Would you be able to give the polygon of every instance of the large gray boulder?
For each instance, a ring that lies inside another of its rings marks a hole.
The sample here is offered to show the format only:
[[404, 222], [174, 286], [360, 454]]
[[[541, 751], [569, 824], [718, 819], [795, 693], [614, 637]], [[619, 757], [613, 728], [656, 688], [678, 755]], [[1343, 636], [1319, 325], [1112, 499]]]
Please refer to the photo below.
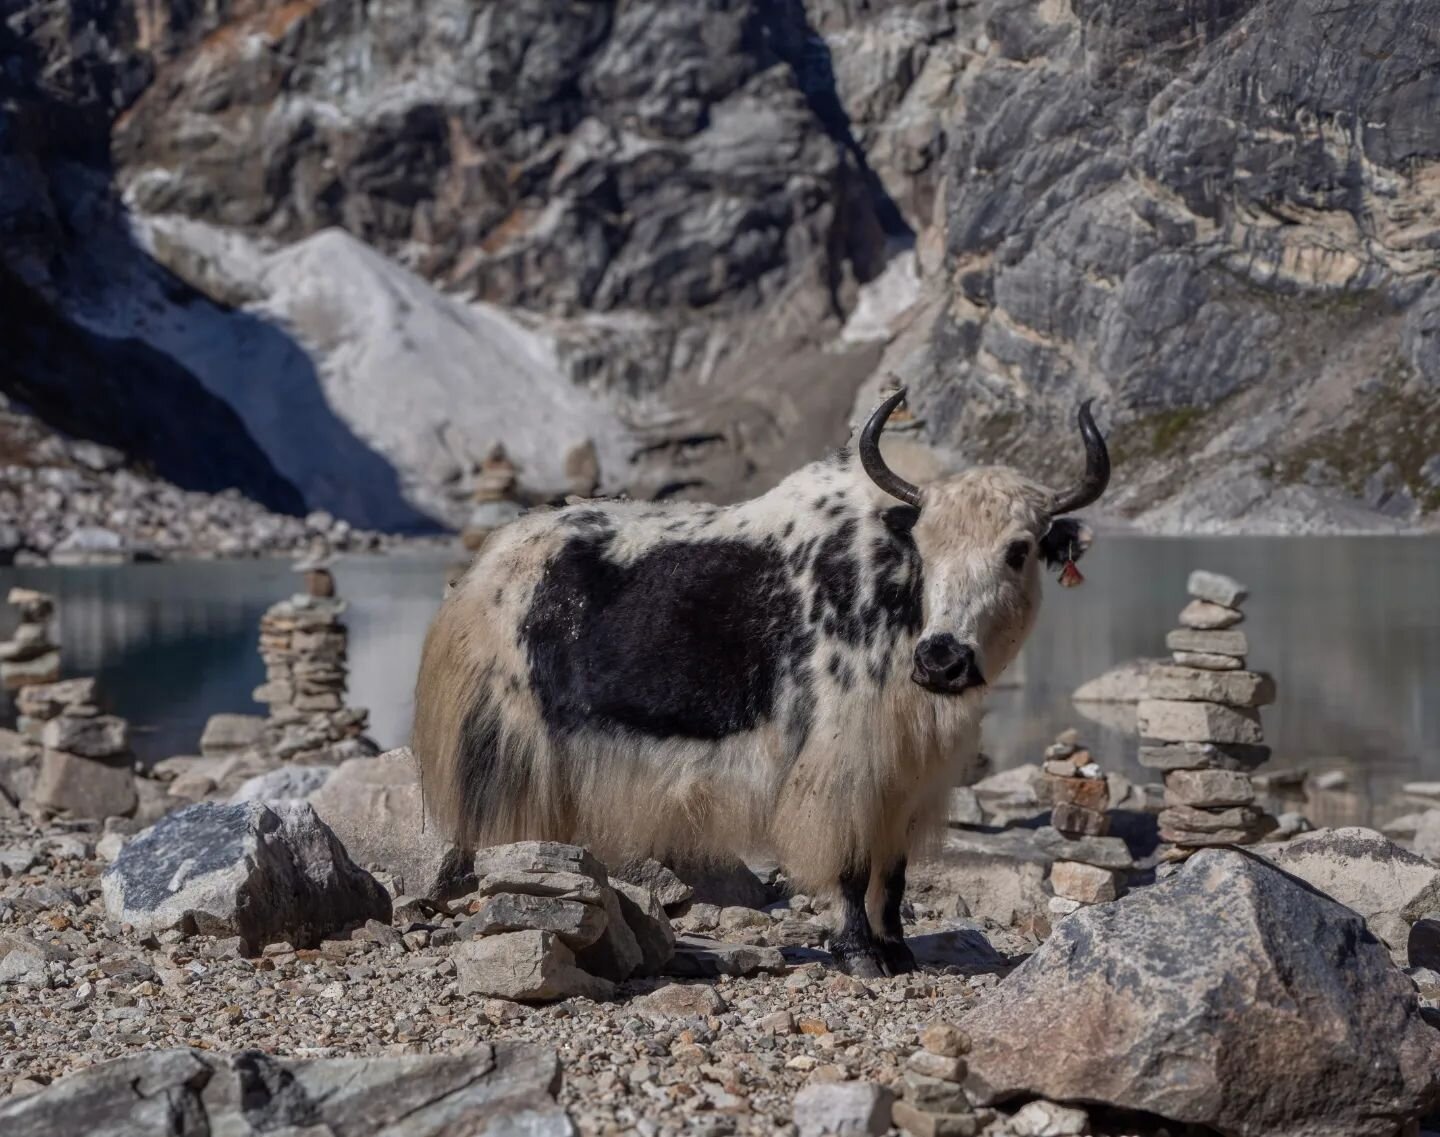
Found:
[[440, 899], [459, 893], [469, 878], [465, 858], [426, 817], [417, 764], [408, 748], [399, 748], [372, 758], [353, 758], [342, 763], [309, 799], [317, 814], [336, 833], [353, 859], [365, 868], [387, 871], [396, 879], [398, 890], [409, 895]]
[[95, 759], [60, 750], [46, 749], [43, 753], [32, 789], [34, 801], [46, 810], [74, 817], [99, 820], [113, 816], [129, 816], [135, 812], [138, 801], [132, 764], [129, 759]]
[[1284, 845], [1258, 850], [1283, 869], [1362, 915], [1372, 933], [1382, 940], [1403, 963], [1411, 925], [1421, 917], [1440, 916], [1440, 867], [1400, 847], [1376, 831], [1359, 827], [1317, 830], [1300, 835]]
[[575, 1127], [555, 1101], [561, 1070], [553, 1053], [528, 1044], [500, 1042], [453, 1054], [423, 1056], [295, 1059], [276, 1058], [253, 1050], [227, 1055], [189, 1049], [156, 1051], [113, 1060], [75, 1073], [34, 1094], [0, 1104], [0, 1132], [7, 1137], [55, 1137], [60, 1134], [102, 1134], [106, 1137], [199, 1137], [210, 1134], [244, 1137], [281, 1134], [425, 1137], [512, 1133], [536, 1137], [573, 1137]]
[[139, 936], [177, 928], [182, 933], [240, 937], [242, 950], [253, 953], [269, 942], [286, 941], [298, 947], [313, 946], [326, 934], [372, 918], [389, 922], [392, 904], [380, 884], [351, 860], [342, 844], [306, 802], [240, 803], [236, 804], [200, 803], [178, 810], [127, 843], [101, 880], [109, 918], [130, 925]]
[[1163, 882], [1111, 904], [1084, 909], [1061, 922], [1044, 945], [961, 1023], [973, 1040], [969, 1086], [983, 1103], [1025, 1097], [1115, 1105], [1215, 1129], [1229, 1137], [1392, 1137], [1406, 1119], [1421, 1116], [1440, 1096], [1440, 1034], [1421, 1019], [1415, 989], [1356, 914], [1255, 857], [1229, 850], [1205, 850]]

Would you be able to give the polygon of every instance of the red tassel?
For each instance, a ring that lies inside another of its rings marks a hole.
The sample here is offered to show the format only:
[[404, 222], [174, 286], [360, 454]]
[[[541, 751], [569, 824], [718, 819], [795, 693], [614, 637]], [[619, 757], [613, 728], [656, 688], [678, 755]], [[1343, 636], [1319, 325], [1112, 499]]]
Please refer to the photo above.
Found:
[[1059, 582], [1062, 587], [1071, 588], [1078, 586], [1084, 582], [1084, 578], [1072, 559], [1065, 563], [1059, 578]]

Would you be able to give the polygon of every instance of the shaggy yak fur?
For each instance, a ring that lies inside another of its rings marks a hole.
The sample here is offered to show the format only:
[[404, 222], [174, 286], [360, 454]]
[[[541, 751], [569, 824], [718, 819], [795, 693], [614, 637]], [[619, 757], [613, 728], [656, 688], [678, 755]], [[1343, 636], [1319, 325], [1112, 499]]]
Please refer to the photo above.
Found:
[[[646, 855], [693, 860], [763, 850], [777, 856], [798, 889], [839, 892], [845, 921], [830, 945], [840, 965], [858, 974], [896, 973], [914, 967], [899, 924], [906, 859], [943, 825], [949, 788], [975, 778], [983, 684], [1008, 668], [1034, 624], [1041, 597], [1041, 566], [1077, 557], [1087, 540], [1077, 522], [1055, 518], [1057, 495], [1007, 467], [976, 468], [914, 488], [880, 467], [890, 493], [880, 490], [861, 441], [860, 454], [848, 449], [801, 469], [759, 498], [732, 506], [595, 501], [531, 513], [495, 532], [443, 605], [427, 636], [418, 682], [413, 741], [431, 814], [463, 849], [533, 838], [581, 843], [615, 864]], [[898, 395], [877, 411], [870, 451]]]

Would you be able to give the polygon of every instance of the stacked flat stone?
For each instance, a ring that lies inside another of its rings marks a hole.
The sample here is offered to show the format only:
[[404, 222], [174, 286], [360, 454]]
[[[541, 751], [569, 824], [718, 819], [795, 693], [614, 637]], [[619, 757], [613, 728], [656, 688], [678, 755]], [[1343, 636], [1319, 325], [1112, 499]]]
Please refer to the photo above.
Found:
[[1166, 808], [1159, 815], [1161, 839], [1183, 851], [1207, 846], [1254, 843], [1276, 824], [1257, 804], [1250, 773], [1270, 756], [1264, 741], [1259, 708], [1274, 701], [1275, 686], [1271, 676], [1246, 669], [1248, 646], [1241, 607], [1248, 594], [1243, 585], [1221, 574], [1199, 571], [1191, 574], [1187, 588], [1192, 599], [1180, 615], [1181, 627], [1166, 635], [1175, 665], [1157, 667], [1148, 674], [1147, 698], [1137, 707], [1141, 765], [1164, 772]]
[[[254, 691], [255, 700], [269, 707], [264, 747], [282, 759], [319, 760], [338, 756], [330, 752], [339, 744], [362, 740], [368, 720], [368, 710], [346, 706], [348, 629], [341, 619], [347, 605], [335, 595], [334, 578], [328, 568], [312, 563], [298, 566], [304, 571], [307, 591], [273, 605], [261, 618], [259, 648], [266, 667], [266, 682]], [[367, 739], [366, 753], [377, 752]]]
[[493, 530], [517, 517], [522, 508], [513, 498], [517, 480], [516, 470], [501, 445], [497, 444], [484, 461], [473, 489], [475, 506], [462, 532], [462, 541], [467, 549], [478, 550]]
[[894, 1124], [913, 1137], [924, 1137], [977, 1132], [980, 1123], [962, 1086], [969, 1072], [965, 1055], [971, 1050], [971, 1040], [963, 1030], [949, 1023], [934, 1022], [919, 1032], [922, 1049], [909, 1056], [903, 1080], [902, 1099], [894, 1104], [892, 1115]]
[[54, 611], [54, 599], [51, 595], [19, 587], [10, 590], [6, 601], [19, 611], [20, 623], [10, 640], [0, 642], [0, 681], [7, 690], [19, 690], [29, 685], [52, 683], [59, 679], [61, 662], [59, 650], [51, 635], [51, 624]]
[[1080, 746], [1076, 730], [1063, 731], [1045, 752], [1044, 786], [1052, 807], [1051, 826], [1037, 832], [1036, 843], [1052, 859], [1050, 882], [1053, 895], [1049, 903], [1050, 911], [1064, 916], [1084, 905], [1113, 900], [1124, 892], [1126, 877], [1134, 862], [1124, 840], [1108, 836], [1110, 795], [1107, 780], [1088, 750]]
[[90, 677], [26, 686], [17, 695], [20, 730], [26, 735], [41, 742], [43, 749], [32, 799], [43, 812], [92, 819], [132, 815], [137, 804], [129, 726], [123, 717], [103, 714], [96, 702], [96, 681]]

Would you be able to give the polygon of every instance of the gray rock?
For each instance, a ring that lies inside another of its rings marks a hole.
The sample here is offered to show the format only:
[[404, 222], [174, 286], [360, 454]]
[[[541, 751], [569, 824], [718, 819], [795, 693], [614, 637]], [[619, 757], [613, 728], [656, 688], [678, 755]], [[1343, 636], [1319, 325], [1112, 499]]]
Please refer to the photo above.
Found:
[[255, 801], [304, 800], [309, 798], [324, 786], [337, 768], [326, 765], [285, 765], [269, 772], [252, 777], [243, 782], [229, 800], [233, 803]]
[[[1427, 809], [1416, 821], [1413, 838], [1412, 848], [1415, 853], [1434, 861], [1440, 861], [1440, 809]], [[1390, 825], [1385, 829], [1390, 832]]]
[[1422, 917], [1440, 915], [1440, 868], [1404, 849], [1372, 829], [1355, 828], [1319, 829], [1302, 835], [1281, 846], [1261, 848], [1263, 853], [1277, 866], [1362, 915], [1373, 934], [1388, 945], [1398, 960], [1403, 962], [1411, 924]]
[[1050, 857], [1038, 847], [1034, 830], [1017, 828], [994, 834], [950, 829], [936, 853], [911, 865], [908, 878], [910, 889], [930, 905], [951, 913], [989, 920], [1007, 926], [1044, 910], [1047, 898], [1044, 883]]
[[1080, 862], [1109, 869], [1129, 869], [1133, 863], [1133, 858], [1125, 842], [1120, 837], [1096, 836], [1069, 837], [1050, 827], [1046, 827], [1037, 831], [1035, 841], [1037, 848], [1051, 858]]
[[1186, 651], [1174, 651], [1171, 657], [1177, 666], [1217, 671], [1241, 670], [1245, 665], [1245, 661], [1237, 657], [1206, 652]]
[[1088, 1132], [1089, 1117], [1083, 1109], [1073, 1108], [1042, 1100], [1028, 1103], [1014, 1114], [1008, 1124], [1008, 1128], [1018, 1137], [1072, 1137]]
[[971, 787], [988, 819], [997, 825], [1036, 816], [1046, 811], [1047, 805], [1041, 803], [1038, 790], [1042, 770], [1038, 764], [1026, 764], [982, 778]]
[[722, 907], [734, 906], [760, 909], [777, 899], [747, 864], [738, 860], [728, 860], [702, 865], [676, 864], [673, 868], [679, 878], [692, 889], [692, 902], [710, 904]]
[[1214, 703], [1148, 699], [1139, 704], [1137, 710], [1138, 731], [1143, 739], [1172, 742], [1211, 742], [1225, 744], [1257, 745], [1263, 741], [1263, 732], [1257, 711], [1247, 708], [1233, 708]]
[[645, 965], [645, 954], [625, 915], [620, 896], [609, 886], [602, 890], [601, 903], [606, 915], [604, 932], [592, 945], [576, 953], [576, 958], [581, 967], [591, 974], [618, 984], [639, 973]]
[[1151, 659], [1138, 659], [1116, 666], [1076, 688], [1071, 697], [1075, 702], [1134, 703], [1148, 696], [1150, 674], [1162, 661]]
[[522, 872], [502, 869], [485, 875], [477, 883], [476, 892], [481, 896], [489, 896], [507, 892], [539, 897], [558, 897], [594, 905], [603, 905], [603, 891], [606, 886], [598, 883], [590, 876], [572, 872]]
[[478, 880], [497, 873], [526, 873], [530, 874], [569, 873], [581, 875], [600, 885], [608, 884], [608, 872], [602, 863], [582, 847], [555, 842], [527, 841], [484, 848], [476, 852], [473, 863], [474, 875]]
[[676, 907], [692, 899], [694, 894], [693, 889], [683, 881], [668, 867], [652, 858], [628, 863], [610, 872], [612, 883], [617, 879], [642, 887], [652, 889], [660, 903], [667, 909]]
[[793, 1120], [801, 1137], [878, 1137], [890, 1128], [893, 1096], [888, 1088], [875, 1083], [857, 1081], [806, 1086], [796, 1096], [793, 1109]]
[[0, 662], [0, 684], [7, 689], [16, 690], [31, 684], [48, 684], [59, 680], [61, 663], [59, 651], [51, 651], [32, 659], [21, 661], [15, 660]]
[[1209, 601], [1196, 599], [1191, 601], [1180, 613], [1179, 622], [1184, 627], [1196, 630], [1221, 630], [1235, 626], [1243, 622], [1244, 614], [1239, 609], [1213, 603]]
[[89, 758], [109, 758], [125, 753], [129, 747], [129, 723], [121, 717], [107, 715], [76, 717], [70, 714], [64, 714], [45, 723], [40, 739], [47, 748]]
[[1142, 745], [1139, 749], [1139, 762], [1143, 766], [1164, 771], [1198, 769], [1210, 769], [1250, 771], [1268, 761], [1271, 751], [1266, 745], [1220, 744], [1208, 742], [1179, 742], [1173, 743]]
[[723, 975], [741, 977], [764, 972], [782, 974], [787, 965], [781, 952], [775, 948], [726, 943], [693, 936], [680, 936], [676, 938], [674, 955], [667, 966], [666, 973], [680, 978], [716, 978]]
[[652, 1020], [706, 1018], [723, 1013], [729, 1005], [715, 988], [707, 984], [679, 984], [669, 983], [628, 1002], [627, 1009]]
[[607, 916], [603, 907], [552, 897], [539, 897], [516, 893], [498, 893], [487, 898], [473, 918], [466, 922], [476, 935], [486, 936], [524, 930], [535, 930], [553, 933], [572, 951], [578, 951], [592, 945], [604, 933]]
[[70, 952], [58, 945], [15, 934], [0, 934], [0, 988], [7, 985], [43, 989], [51, 986], [49, 968], [52, 963], [63, 963], [71, 958]]
[[1254, 800], [1255, 790], [1248, 775], [1237, 771], [1213, 770], [1179, 770], [1170, 772], [1165, 778], [1165, 801], [1167, 806], [1186, 806], [1198, 809], [1207, 809], [1249, 805]]
[[1248, 589], [1233, 578], [1221, 574], [1202, 570], [1195, 570], [1190, 574], [1187, 584], [1187, 590], [1191, 596], [1199, 600], [1232, 609], [1239, 609], [1248, 597]]
[[48, 720], [73, 707], [91, 705], [96, 702], [96, 680], [92, 677], [83, 677], [46, 684], [38, 684], [22, 688], [16, 695], [16, 706], [20, 714], [40, 720]]
[[948, 799], [947, 824], [959, 828], [978, 826], [984, 824], [984, 813], [972, 787], [956, 787], [951, 790]]
[[394, 877], [401, 892], [438, 899], [463, 893], [469, 879], [467, 859], [426, 819], [417, 766], [408, 748], [400, 748], [373, 758], [353, 758], [342, 763], [309, 800], [318, 816], [333, 830], [355, 862], [363, 867], [384, 870]]
[[1172, 651], [1192, 652], [1241, 658], [1245, 657], [1248, 651], [1248, 642], [1245, 632], [1236, 630], [1212, 631], [1196, 631], [1188, 629], [1177, 629], [1166, 634], [1166, 646]]
[[53, 1137], [57, 1134], [104, 1134], [108, 1137], [198, 1137], [203, 1134], [255, 1137], [277, 1133], [392, 1134], [405, 1137], [458, 1137], [458, 1133], [524, 1134], [528, 1137], [574, 1137], [575, 1128], [554, 1100], [560, 1084], [560, 1067], [553, 1053], [528, 1044], [498, 1042], [451, 1054], [295, 1060], [274, 1057], [252, 1050], [230, 1055], [183, 1049], [150, 1052], [112, 1060], [71, 1075], [25, 1098], [0, 1102], [0, 1129], [9, 1137]]
[[1206, 1126], [1237, 1137], [1392, 1137], [1400, 1119], [1422, 1116], [1440, 1091], [1440, 1035], [1421, 1020], [1414, 988], [1353, 913], [1252, 856], [1217, 849], [1199, 853], [1166, 880], [1112, 904], [1081, 910], [1060, 923], [1045, 944], [960, 1023], [973, 1039], [968, 1087], [985, 1103], [1023, 1095], [1141, 1109], [1174, 1121]]
[[128, 816], [134, 812], [138, 804], [133, 773], [129, 761], [101, 760], [83, 757], [67, 752], [48, 749], [43, 752], [33, 790], [34, 799], [43, 809], [79, 818], [103, 819], [112, 816]]
[[247, 749], [258, 744], [263, 736], [266, 721], [263, 716], [244, 714], [224, 713], [213, 715], [208, 719], [200, 740], [201, 754], [205, 756], [217, 756]]
[[453, 954], [462, 994], [476, 994], [525, 1002], [542, 1002], [579, 996], [602, 1000], [612, 996], [615, 988], [611, 982], [588, 973], [577, 965], [575, 956], [556, 935], [546, 931], [515, 931], [466, 941], [457, 946]]
[[676, 936], [665, 909], [654, 891], [646, 887], [619, 880], [611, 880], [622, 913], [641, 951], [642, 961], [633, 974], [643, 976], [654, 976], [662, 973], [674, 956]]
[[200, 803], [177, 811], [129, 841], [101, 878], [109, 918], [131, 925], [139, 936], [175, 929], [187, 934], [240, 937], [243, 950], [252, 954], [270, 942], [287, 941], [298, 947], [315, 945], [324, 935], [372, 918], [390, 922], [390, 898], [376, 880], [354, 864], [337, 838], [306, 802], [232, 804]]
[[1218, 671], [1160, 665], [1149, 673], [1147, 697], [1152, 699], [1211, 702], [1240, 707], [1260, 707], [1275, 702], [1275, 686], [1273, 678], [1266, 674], [1240, 670]]

